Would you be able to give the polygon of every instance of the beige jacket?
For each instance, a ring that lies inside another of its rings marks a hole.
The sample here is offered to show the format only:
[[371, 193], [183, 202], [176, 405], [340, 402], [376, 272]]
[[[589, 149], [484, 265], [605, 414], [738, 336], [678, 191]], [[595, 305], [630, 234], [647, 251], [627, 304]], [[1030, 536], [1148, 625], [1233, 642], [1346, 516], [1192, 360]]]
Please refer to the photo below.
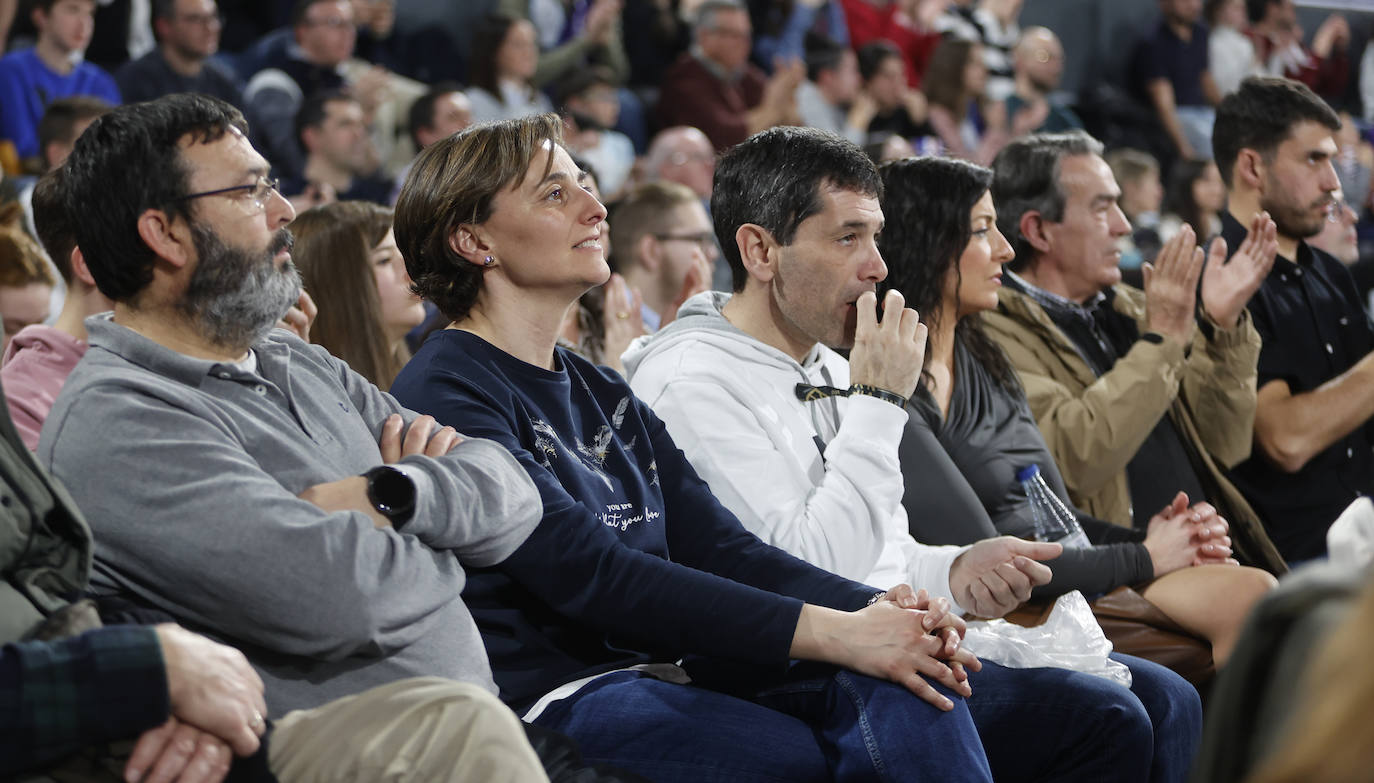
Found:
[[[1201, 478], [1211, 501], [1230, 522], [1234, 549], [1241, 561], [1281, 574], [1286, 568], [1255, 513], [1223, 472], [1247, 458], [1251, 450], [1256, 399], [1256, 365], [1261, 343], [1247, 312], [1233, 330], [1215, 329], [1211, 340], [1198, 333], [1188, 353], [1172, 342], [1137, 341], [1110, 371], [1098, 378], [1070, 341], [1038, 304], [1022, 293], [1003, 288], [997, 310], [983, 314], [988, 332], [1003, 348], [1018, 371], [1030, 405], [1075, 504], [1085, 512], [1123, 526], [1133, 525], [1126, 467], [1165, 412], [1202, 460], [1206, 472]], [[1114, 309], [1138, 322], [1141, 333], [1146, 332], [1144, 292], [1120, 284], [1115, 287]]]

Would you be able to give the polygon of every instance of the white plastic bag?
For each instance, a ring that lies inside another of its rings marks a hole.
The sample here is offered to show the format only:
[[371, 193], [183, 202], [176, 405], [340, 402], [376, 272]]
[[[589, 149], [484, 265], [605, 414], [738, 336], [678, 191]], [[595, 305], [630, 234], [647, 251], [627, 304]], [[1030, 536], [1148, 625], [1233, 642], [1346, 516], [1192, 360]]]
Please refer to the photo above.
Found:
[[1107, 658], [1113, 649], [1082, 594], [1075, 590], [1059, 597], [1045, 622], [1039, 626], [1027, 628], [1000, 619], [970, 622], [962, 646], [981, 658], [1012, 668], [1058, 667], [1101, 676], [1129, 688], [1132, 681], [1130, 671], [1125, 665]]
[[1332, 562], [1348, 567], [1353, 570], [1366, 567], [1374, 562], [1374, 505], [1368, 497], [1362, 496], [1353, 501], [1342, 513], [1329, 529], [1326, 536], [1329, 558]]

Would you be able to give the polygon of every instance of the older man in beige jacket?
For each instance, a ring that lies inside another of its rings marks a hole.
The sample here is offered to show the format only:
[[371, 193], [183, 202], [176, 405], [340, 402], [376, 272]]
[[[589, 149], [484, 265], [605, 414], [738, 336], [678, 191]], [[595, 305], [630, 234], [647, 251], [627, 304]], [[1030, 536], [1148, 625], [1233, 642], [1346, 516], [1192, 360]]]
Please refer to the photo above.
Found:
[[1192, 230], [1187, 228], [1146, 272], [1144, 291], [1120, 283], [1118, 240], [1131, 230], [1117, 203], [1121, 193], [1096, 141], [1083, 132], [1030, 136], [1009, 145], [996, 159], [993, 192], [1000, 228], [1016, 247], [997, 311], [986, 314], [987, 328], [1016, 365], [1035, 417], [1060, 468], [1074, 503], [1092, 515], [1126, 526], [1144, 523], [1182, 489], [1193, 502], [1211, 502], [1232, 524], [1233, 548], [1242, 561], [1279, 573], [1285, 568], [1254, 512], [1224, 474], [1250, 454], [1255, 406], [1256, 361], [1261, 343], [1244, 307], [1273, 263], [1275, 248], [1273, 222], [1258, 218], [1244, 247], [1226, 264], [1224, 245], [1213, 246], [1205, 264]]

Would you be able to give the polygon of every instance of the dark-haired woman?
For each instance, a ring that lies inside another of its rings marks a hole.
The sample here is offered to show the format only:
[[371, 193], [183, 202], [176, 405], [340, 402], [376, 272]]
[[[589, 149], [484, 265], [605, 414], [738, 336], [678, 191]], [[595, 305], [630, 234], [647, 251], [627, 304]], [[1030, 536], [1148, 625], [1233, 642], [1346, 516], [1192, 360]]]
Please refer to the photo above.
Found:
[[1212, 238], [1220, 235], [1222, 223], [1220, 215], [1226, 204], [1226, 189], [1215, 162], [1209, 160], [1181, 159], [1172, 167], [1164, 201], [1166, 216], [1161, 220], [1160, 234], [1163, 239], [1170, 240], [1185, 224], [1194, 227], [1200, 245], [1207, 246]]
[[481, 122], [514, 118], [551, 111], [552, 107], [548, 97], [534, 87], [533, 80], [539, 60], [539, 48], [535, 26], [528, 20], [504, 14], [491, 14], [482, 20], [473, 32], [473, 48], [471, 60], [471, 87], [465, 92], [472, 104], [474, 121]]
[[934, 133], [927, 121], [927, 106], [924, 94], [908, 85], [902, 52], [890, 41], [880, 39], [866, 44], [857, 51], [857, 61], [863, 86], [849, 113], [848, 120], [851, 125], [865, 130], [864, 144], [880, 143], [893, 136], [910, 141]]
[[946, 37], [935, 49], [923, 84], [929, 101], [929, 121], [944, 147], [947, 156], [988, 164], [1009, 140], [1032, 132], [1044, 123], [1050, 109], [1046, 101], [1037, 101], [1022, 107], [1008, 118], [1006, 104], [999, 101], [988, 101], [985, 92], [989, 71], [984, 63], [982, 43]]
[[987, 78], [987, 69], [983, 62], [981, 45], [971, 41], [947, 38], [939, 44], [932, 55], [924, 84], [930, 107], [930, 122], [944, 147], [947, 155], [986, 164], [990, 162], [1007, 139], [1006, 129], [999, 124], [1001, 117], [988, 117], [987, 111], [990, 105], [984, 101], [983, 93]]
[[[1030, 537], [1034, 533], [1029, 503], [1014, 475], [1020, 467], [1037, 463], [1054, 492], [1069, 505], [1062, 480], [1031, 413], [1013, 367], [998, 346], [982, 331], [980, 312], [997, 307], [1003, 264], [1013, 257], [1011, 246], [998, 230], [990, 192], [991, 171], [957, 160], [924, 158], [893, 162], [882, 167], [885, 192], [882, 202], [887, 224], [879, 245], [890, 271], [881, 287], [900, 289], [930, 327], [926, 365], [910, 410], [910, 425], [902, 461], [908, 481], [905, 500], [917, 539], [961, 544], [1000, 534]], [[1182, 627], [1211, 642], [1214, 660], [1220, 665], [1230, 653], [1248, 610], [1275, 582], [1266, 572], [1233, 564], [1224, 522], [1205, 502], [1189, 508], [1182, 495], [1150, 521], [1147, 531], [1130, 530], [1086, 519], [1092, 548], [1066, 551], [1054, 564], [1054, 578], [1044, 590], [1054, 595], [1076, 589], [1093, 596], [1123, 585], [1144, 585], [1141, 594]], [[1195, 252], [1190, 228], [1162, 252]], [[943, 482], [955, 480], [954, 492]]]

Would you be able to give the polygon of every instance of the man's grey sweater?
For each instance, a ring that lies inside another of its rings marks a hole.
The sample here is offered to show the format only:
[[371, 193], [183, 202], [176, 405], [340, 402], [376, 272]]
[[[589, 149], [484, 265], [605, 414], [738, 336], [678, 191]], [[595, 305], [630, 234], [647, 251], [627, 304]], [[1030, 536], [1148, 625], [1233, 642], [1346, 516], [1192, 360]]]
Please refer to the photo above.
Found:
[[542, 505], [530, 479], [505, 449], [486, 440], [466, 439], [444, 457], [409, 456], [401, 463], [418, 485], [416, 513], [401, 531], [375, 527], [367, 514], [351, 511], [328, 512], [296, 496], [311, 486], [355, 476], [383, 462], [378, 444], [385, 418], [400, 412], [408, 425], [416, 416], [323, 350], [279, 329], [254, 347], [255, 367], [190, 358], [114, 323], [108, 314], [87, 320], [91, 349], [70, 377], [44, 426], [38, 457], [68, 488], [89, 521], [98, 543], [92, 589], [164, 611], [243, 650], [264, 678], [271, 714], [316, 705], [406, 676], [439, 675], [495, 688], [479, 634], [459, 595], [464, 583], [463, 564], [482, 568], [500, 562], [519, 546], [542, 517]]

